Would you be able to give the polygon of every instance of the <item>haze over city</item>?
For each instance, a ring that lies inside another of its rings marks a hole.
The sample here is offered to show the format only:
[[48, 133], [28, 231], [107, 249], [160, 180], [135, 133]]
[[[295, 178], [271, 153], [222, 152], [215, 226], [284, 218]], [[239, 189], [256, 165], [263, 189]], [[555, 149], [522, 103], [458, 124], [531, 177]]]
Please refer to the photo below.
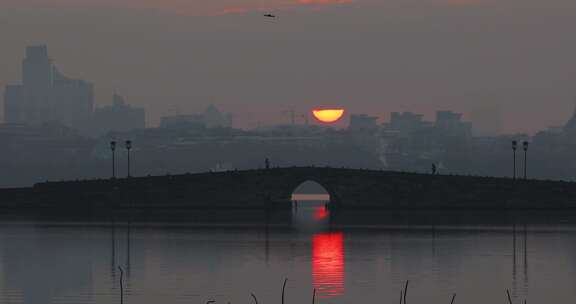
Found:
[[307, 303], [329, 304], [396, 303], [400, 294], [400, 304], [572, 303], [576, 297], [576, 37], [576, 0], [0, 0], [0, 304], [74, 304]]
[[[382, 122], [394, 111], [413, 111], [432, 119], [436, 110], [452, 110], [463, 113], [468, 120], [477, 112], [485, 113], [483, 120], [496, 120], [502, 133], [525, 132], [533, 133], [551, 126], [563, 126], [575, 106], [576, 46], [572, 29], [576, 27], [576, 2], [566, 0], [536, 1], [448, 0], [372, 1], [353, 0], [161, 1], [140, 1], [2, 0], [0, 4], [0, 36], [2, 40], [0, 59], [0, 88], [21, 78], [20, 66], [25, 46], [47, 44], [54, 62], [67, 75], [95, 83], [96, 104], [108, 104], [113, 91], [123, 94], [133, 105], [147, 109], [147, 126], [157, 126], [162, 115], [202, 111], [209, 103], [234, 114], [234, 127], [246, 127], [290, 121], [285, 111], [292, 108], [302, 114], [319, 105], [345, 107], [349, 113], [366, 113], [379, 117]], [[275, 20], [262, 19], [263, 12], [279, 15]]]

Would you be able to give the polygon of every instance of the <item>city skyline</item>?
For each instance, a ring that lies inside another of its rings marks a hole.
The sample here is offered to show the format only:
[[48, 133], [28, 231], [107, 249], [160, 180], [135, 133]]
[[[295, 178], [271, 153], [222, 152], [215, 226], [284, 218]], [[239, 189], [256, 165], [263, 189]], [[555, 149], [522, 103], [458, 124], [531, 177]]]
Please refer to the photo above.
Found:
[[94, 107], [94, 86], [91, 82], [80, 79], [71, 78], [62, 73], [51, 57], [47, 45], [28, 46], [25, 51], [25, 57], [22, 61], [22, 80], [5, 86], [4, 103], [4, 124], [40, 125], [50, 123], [58, 123], [75, 130], [84, 135], [99, 136], [112, 131], [125, 131], [145, 128], [146, 111], [142, 108], [135, 108], [126, 103], [125, 98], [115, 92], [112, 97], [112, 104], [101, 107]]
[[[533, 132], [552, 126], [562, 125], [574, 108], [576, 65], [572, 57], [576, 50], [570, 31], [575, 3], [559, 0], [545, 6], [541, 1], [415, 1], [380, 4], [375, 1], [331, 2], [323, 1], [258, 1], [236, 2], [247, 7], [244, 12], [215, 15], [209, 12], [229, 6], [230, 2], [222, 1], [195, 4], [148, 1], [98, 2], [88, 1], [72, 6], [70, 1], [7, 1], [0, 4], [0, 19], [15, 26], [0, 28], [0, 34], [6, 38], [4, 55], [0, 58], [0, 85], [8, 84], [19, 78], [18, 63], [26, 45], [47, 44], [55, 61], [66, 73], [96, 83], [96, 101], [104, 100], [116, 90], [137, 106], [146, 108], [150, 114], [150, 126], [158, 125], [160, 118], [178, 109], [182, 113], [197, 112], [212, 103], [235, 115], [235, 124], [242, 128], [289, 119], [284, 111], [293, 108], [301, 113], [325, 103], [335, 103], [348, 109], [348, 113], [364, 113], [381, 117], [396, 111], [409, 111], [433, 117], [435, 110], [453, 110], [471, 117], [473, 112], [495, 112], [500, 117], [502, 133]], [[278, 20], [263, 20], [260, 5], [281, 16]]]
[[576, 0], [0, 0], [0, 211], [0, 303], [36, 304], [291, 303], [345, 304], [371, 302], [430, 303], [562, 303], [574, 298], [576, 217], [576, 125]]
[[[85, 135], [100, 136], [110, 131], [122, 132], [145, 127], [150, 128], [163, 127], [166, 121], [182, 122], [186, 123], [190, 122], [204, 124], [209, 128], [217, 126], [233, 127], [233, 113], [222, 114], [213, 103], [208, 104], [203, 111], [182, 113], [176, 106], [174, 112], [161, 116], [158, 125], [145, 124], [145, 113], [143, 108], [135, 108], [125, 102], [125, 98], [114, 91], [111, 105], [107, 104], [100, 107], [94, 104], [94, 84], [88, 81], [70, 78], [62, 74], [49, 53], [47, 45], [27, 46], [22, 64], [22, 80], [5, 86], [4, 105], [4, 123], [41, 124], [47, 122], [59, 122], [64, 125], [80, 131]], [[320, 107], [322, 108], [305, 110], [301, 113], [292, 108], [281, 112], [286, 115], [279, 120], [264, 124], [258, 123], [256, 127], [280, 125], [315, 125], [335, 126], [341, 128], [351, 128], [355, 117], [369, 117], [371, 122], [383, 126], [394, 123], [395, 115], [406, 115], [418, 117], [423, 123], [430, 119], [426, 115], [409, 111], [394, 111], [382, 115], [389, 115], [389, 119], [380, 115], [370, 115], [363, 113], [347, 113], [348, 109], [344, 108], [336, 109], [343, 112], [336, 121], [319, 121], [316, 112], [320, 109], [332, 109], [332, 107]], [[478, 107], [479, 111], [470, 113], [455, 113], [459, 120], [464, 118], [470, 120], [470, 133], [479, 136], [492, 136], [508, 134], [499, 132], [500, 114], [491, 107]], [[534, 132], [562, 129], [564, 123]], [[450, 114], [453, 110], [441, 110], [435, 109], [434, 113], [438, 122], [438, 115], [445, 112]], [[472, 122], [478, 123], [481, 127], [472, 129]], [[205, 121], [204, 115], [213, 116]], [[242, 129], [242, 125], [236, 127]]]

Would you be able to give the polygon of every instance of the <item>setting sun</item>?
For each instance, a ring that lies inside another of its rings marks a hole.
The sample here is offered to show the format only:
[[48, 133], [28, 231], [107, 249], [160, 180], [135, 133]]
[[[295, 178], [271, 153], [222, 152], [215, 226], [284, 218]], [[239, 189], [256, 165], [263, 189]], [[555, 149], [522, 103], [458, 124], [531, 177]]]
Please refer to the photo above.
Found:
[[319, 121], [325, 123], [333, 123], [341, 119], [345, 111], [344, 109], [340, 108], [338, 109], [316, 109], [312, 110], [312, 113], [315, 118]]

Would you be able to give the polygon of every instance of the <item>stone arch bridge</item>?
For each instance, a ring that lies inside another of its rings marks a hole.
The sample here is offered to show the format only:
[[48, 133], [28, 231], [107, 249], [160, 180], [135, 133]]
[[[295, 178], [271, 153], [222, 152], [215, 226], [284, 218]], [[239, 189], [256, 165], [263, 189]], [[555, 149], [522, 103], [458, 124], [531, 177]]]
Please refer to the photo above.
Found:
[[0, 207], [53, 207], [92, 209], [114, 207], [179, 209], [184, 208], [236, 208], [245, 209], [290, 208], [292, 192], [304, 181], [316, 181], [330, 193], [332, 207], [344, 209], [374, 208], [389, 209], [558, 209], [576, 208], [576, 183], [557, 181], [525, 180], [514, 180], [506, 178], [420, 174], [373, 170], [309, 167], [293, 167], [252, 170], [217, 172], [132, 178], [40, 183], [30, 188], [0, 190]]

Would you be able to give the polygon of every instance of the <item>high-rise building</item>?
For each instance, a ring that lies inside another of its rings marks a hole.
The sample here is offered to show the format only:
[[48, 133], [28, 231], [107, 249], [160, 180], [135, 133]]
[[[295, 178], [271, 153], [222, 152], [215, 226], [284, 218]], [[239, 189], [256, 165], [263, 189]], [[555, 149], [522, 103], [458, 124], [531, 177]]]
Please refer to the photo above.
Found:
[[565, 124], [563, 128], [564, 133], [571, 135], [576, 135], [576, 108], [568, 121]]
[[405, 112], [401, 113], [397, 112], [392, 112], [390, 118], [390, 123], [383, 125], [388, 131], [392, 131], [397, 132], [399, 136], [404, 137], [411, 137], [415, 133], [425, 128], [431, 127], [429, 122], [423, 120], [423, 115], [410, 112]]
[[435, 127], [438, 132], [438, 136], [446, 136], [467, 137], [465, 138], [471, 137], [472, 133], [472, 127], [471, 123], [462, 121], [462, 114], [449, 111], [436, 111], [436, 118]]
[[223, 127], [227, 128], [231, 127], [231, 115], [223, 113], [219, 110], [212, 104], [205, 109], [204, 114], [205, 124], [207, 128], [214, 128]]
[[70, 127], [83, 131], [89, 127], [88, 123], [92, 115], [94, 94], [92, 84], [82, 80], [69, 78], [63, 75], [52, 62], [46, 46], [31, 46], [26, 49], [26, 55], [22, 64], [22, 83], [17, 85], [10, 85], [6, 87], [4, 98], [4, 121], [8, 123], [31, 124], [39, 124], [47, 122], [58, 122]]
[[48, 55], [48, 51], [46, 46], [31, 46], [26, 49], [26, 56], [23, 61], [22, 66], [22, 77], [23, 75], [22, 83], [27, 88], [32, 89], [36, 92], [46, 92], [53, 86], [53, 65], [51, 60]]
[[160, 127], [165, 128], [209, 128], [207, 129], [216, 128], [232, 128], [232, 115], [223, 113], [213, 105], [209, 105], [203, 113], [186, 114], [184, 115], [180, 114], [161, 117]]
[[145, 128], [145, 109], [134, 107], [126, 103], [124, 97], [114, 93], [113, 98], [112, 105], [98, 108], [94, 111], [92, 133], [94, 135], [103, 135], [111, 131], [120, 132], [130, 131], [136, 129], [141, 129]]
[[350, 117], [350, 122], [348, 128], [349, 131], [357, 132], [372, 133], [376, 132], [378, 130], [377, 117], [364, 114], [352, 114]]

